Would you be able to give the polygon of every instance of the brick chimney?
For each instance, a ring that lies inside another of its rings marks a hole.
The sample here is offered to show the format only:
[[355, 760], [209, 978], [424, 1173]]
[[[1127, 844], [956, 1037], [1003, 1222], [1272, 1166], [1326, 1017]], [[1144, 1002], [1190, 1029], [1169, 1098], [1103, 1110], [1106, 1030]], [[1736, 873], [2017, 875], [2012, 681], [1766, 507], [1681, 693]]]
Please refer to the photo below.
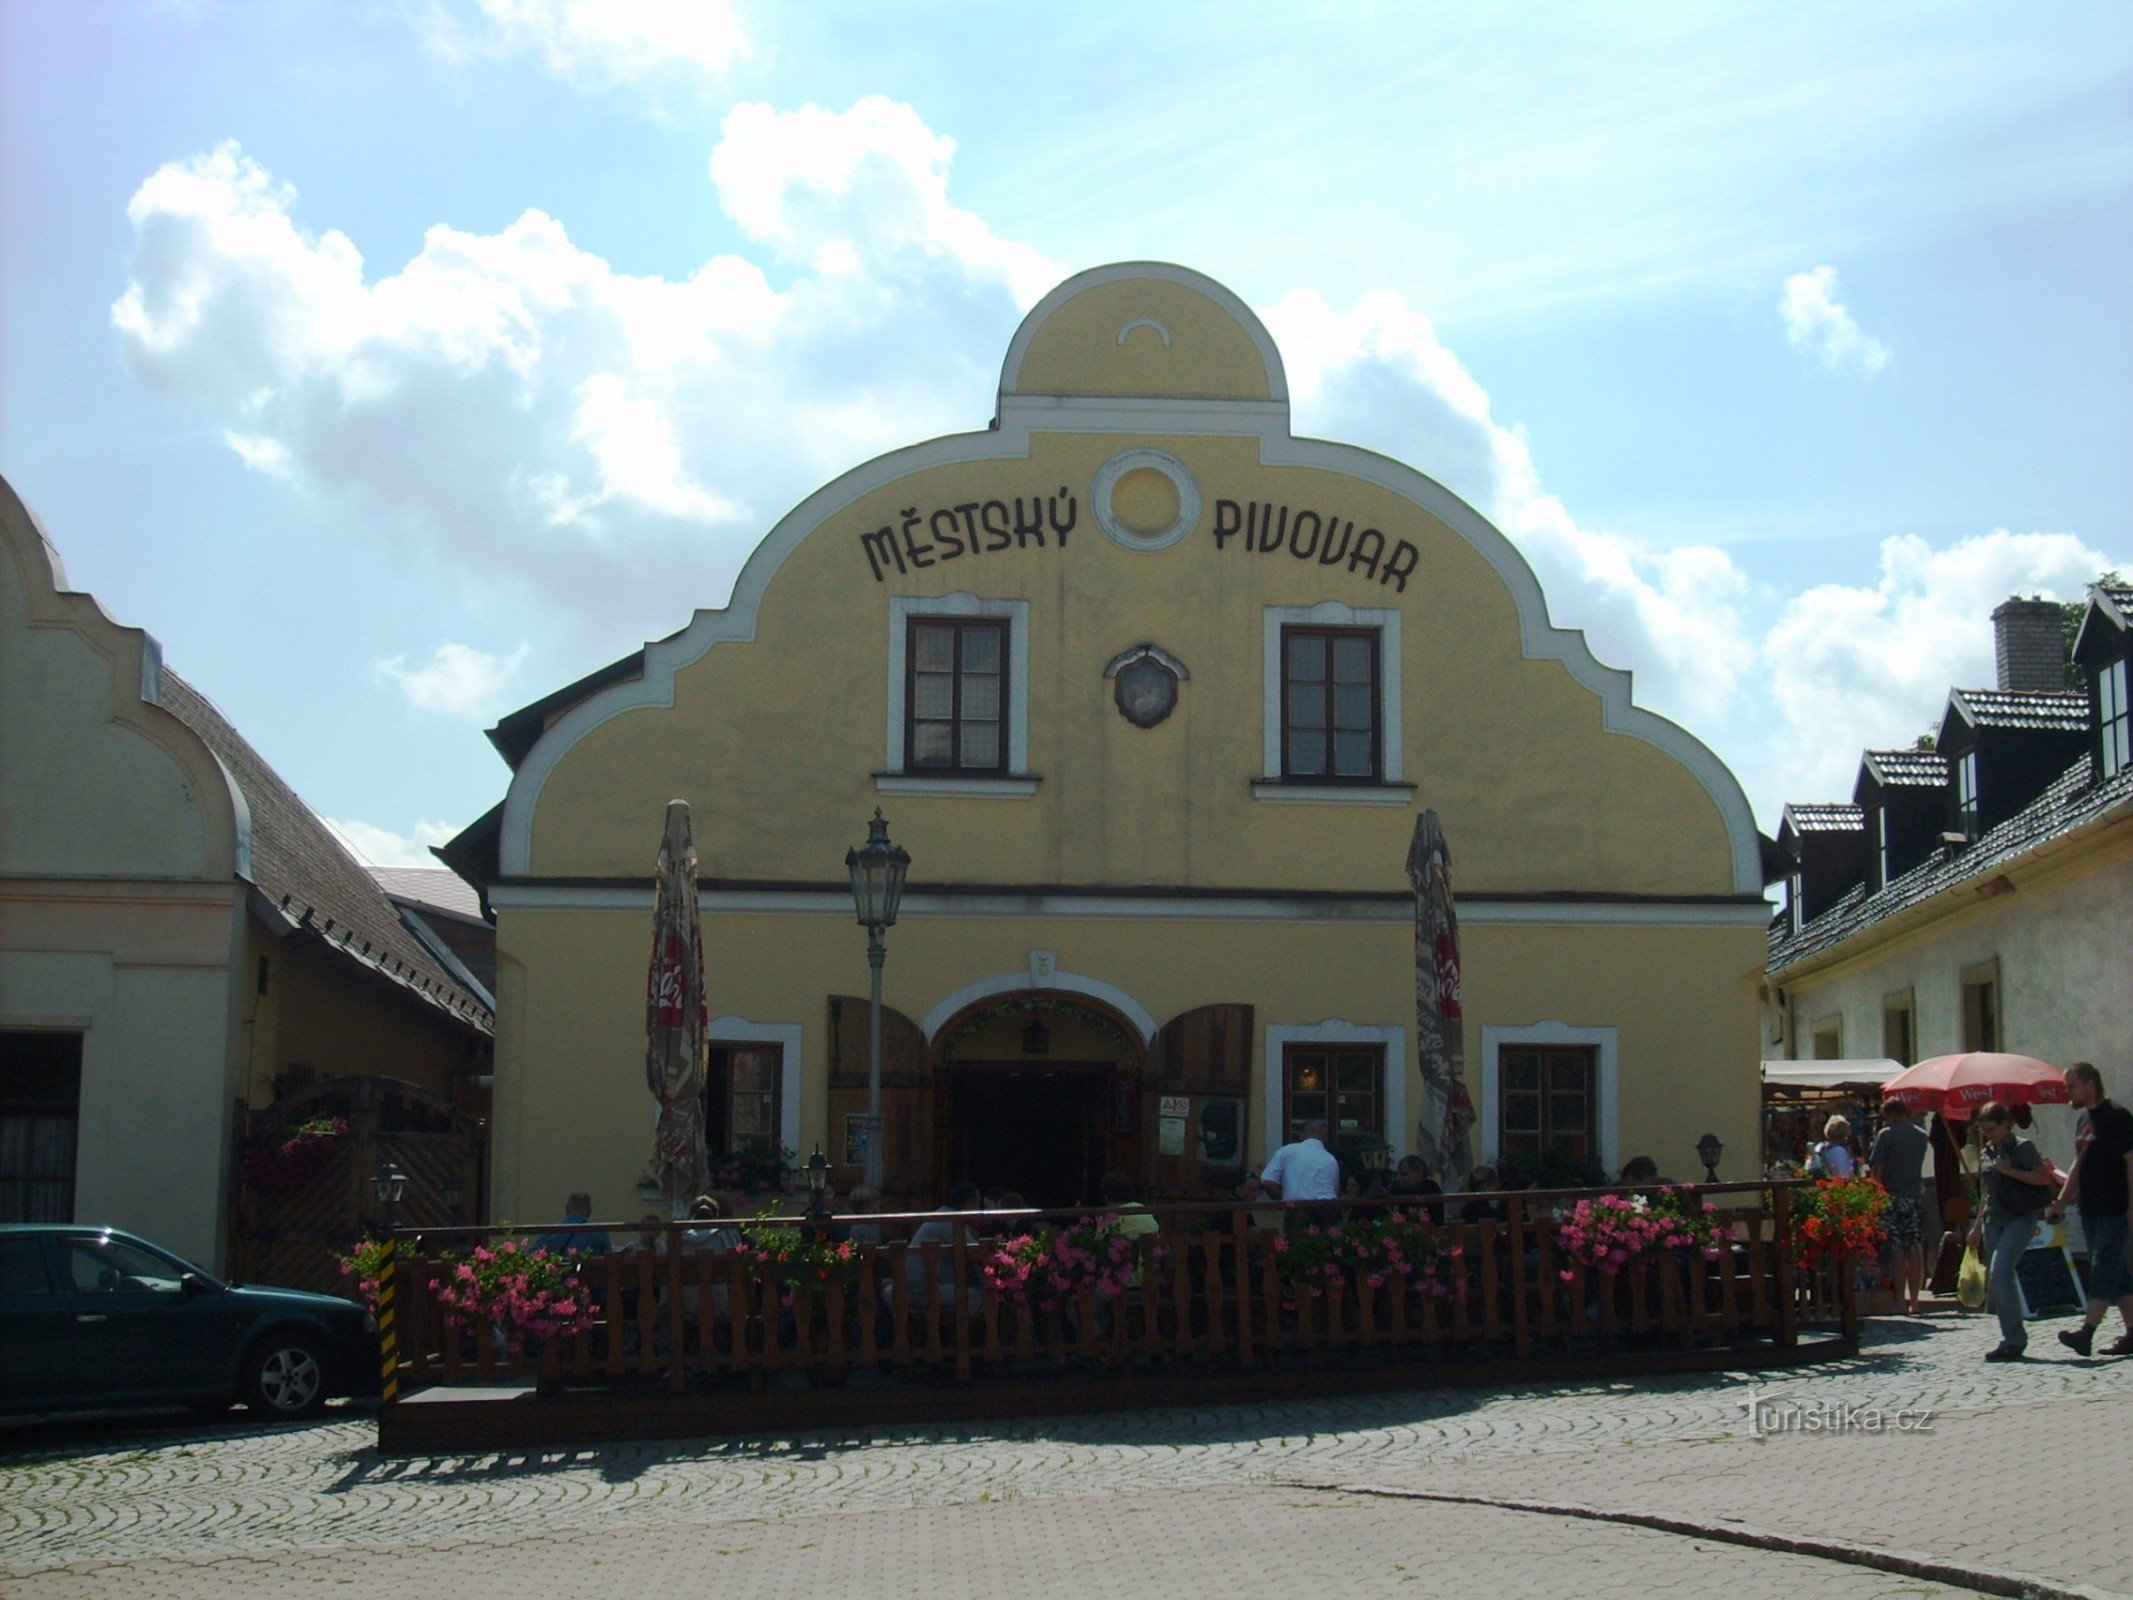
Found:
[[2066, 655], [2059, 604], [2049, 601], [2012, 598], [1999, 605], [1991, 615], [1995, 627], [1998, 688], [2004, 691], [2049, 692], [2066, 689], [2065, 665]]

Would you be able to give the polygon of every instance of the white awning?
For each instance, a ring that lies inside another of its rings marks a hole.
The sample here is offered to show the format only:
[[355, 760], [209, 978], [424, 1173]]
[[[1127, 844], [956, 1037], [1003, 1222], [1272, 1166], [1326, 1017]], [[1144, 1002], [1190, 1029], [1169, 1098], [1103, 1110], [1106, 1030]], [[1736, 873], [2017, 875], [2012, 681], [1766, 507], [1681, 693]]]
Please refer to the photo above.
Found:
[[1883, 1058], [1859, 1058], [1813, 1061], [1762, 1061], [1761, 1066], [1762, 1083], [1767, 1087], [1798, 1088], [1824, 1088], [1857, 1085], [1880, 1086], [1905, 1069], [1896, 1060]]

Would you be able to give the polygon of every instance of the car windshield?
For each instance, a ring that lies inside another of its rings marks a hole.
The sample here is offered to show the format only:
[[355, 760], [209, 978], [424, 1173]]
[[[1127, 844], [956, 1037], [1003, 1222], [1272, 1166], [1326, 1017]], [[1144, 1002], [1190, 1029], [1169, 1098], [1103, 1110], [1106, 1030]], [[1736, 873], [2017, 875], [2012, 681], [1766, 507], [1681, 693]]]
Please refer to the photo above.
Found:
[[128, 1292], [179, 1292], [183, 1275], [198, 1269], [141, 1243], [111, 1235], [63, 1239], [61, 1245], [65, 1276], [77, 1293]]

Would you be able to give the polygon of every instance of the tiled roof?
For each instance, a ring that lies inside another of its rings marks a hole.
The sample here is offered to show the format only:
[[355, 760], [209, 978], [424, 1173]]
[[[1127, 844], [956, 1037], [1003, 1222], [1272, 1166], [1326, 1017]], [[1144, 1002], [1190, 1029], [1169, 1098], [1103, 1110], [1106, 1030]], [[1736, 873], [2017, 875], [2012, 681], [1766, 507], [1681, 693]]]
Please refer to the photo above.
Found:
[[1862, 831], [1864, 826], [1862, 807], [1849, 803], [1790, 803], [1783, 810], [1784, 821], [1796, 833]]
[[1879, 783], [1886, 787], [1943, 787], [1947, 779], [1947, 762], [1945, 757], [1934, 751], [1914, 749], [1866, 751], [1863, 759]]
[[308, 928], [337, 954], [360, 964], [483, 1034], [493, 1031], [493, 1013], [478, 997], [468, 992], [411, 932], [370, 873], [205, 697], [167, 667], [160, 675], [160, 703], [199, 735], [234, 778], [251, 814], [251, 882], [292, 924]]
[[2091, 783], [2091, 759], [2085, 755], [2062, 773], [2035, 801], [1960, 852], [1937, 851], [1928, 860], [1875, 893], [1856, 885], [1794, 936], [1782, 922], [1773, 925], [1767, 966], [1774, 976], [1789, 964], [1833, 947], [1886, 919], [1958, 886], [1983, 883], [2027, 853], [2050, 840], [2114, 811], [2133, 815], [2133, 766], [2100, 783]]
[[2080, 691], [2031, 692], [1973, 689], [1954, 689], [1951, 695], [1963, 705], [1972, 724], [1982, 728], [2004, 728], [2030, 731], [2083, 732], [2088, 728], [2088, 697]]
[[478, 891], [446, 867], [371, 867], [367, 870], [389, 898], [474, 921], [483, 921]]
[[2133, 616], [2133, 584], [2122, 583], [2102, 583], [2094, 586], [2108, 598], [2121, 614]]

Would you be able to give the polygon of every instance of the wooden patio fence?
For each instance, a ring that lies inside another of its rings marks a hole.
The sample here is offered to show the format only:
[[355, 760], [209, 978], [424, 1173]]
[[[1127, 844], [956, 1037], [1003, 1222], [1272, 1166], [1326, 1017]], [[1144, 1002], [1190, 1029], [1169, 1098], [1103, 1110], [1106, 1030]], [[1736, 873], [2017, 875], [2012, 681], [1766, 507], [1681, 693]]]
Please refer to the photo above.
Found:
[[[546, 1386], [667, 1384], [675, 1393], [792, 1371], [835, 1385], [855, 1371], [966, 1383], [1089, 1367], [1182, 1363], [1239, 1369], [1310, 1365], [1377, 1354], [1409, 1367], [1421, 1382], [1431, 1357], [1503, 1364], [1508, 1378], [1522, 1362], [1597, 1354], [1633, 1365], [1642, 1350], [1796, 1346], [1802, 1322], [1830, 1320], [1847, 1339], [1857, 1337], [1849, 1270], [1795, 1271], [1787, 1182], [1696, 1186], [1715, 1211], [1719, 1249], [1634, 1260], [1623, 1273], [1596, 1272], [1570, 1257], [1557, 1242], [1555, 1211], [1602, 1190], [1448, 1196], [1435, 1242], [1460, 1254], [1433, 1294], [1396, 1275], [1383, 1283], [1324, 1277], [1315, 1295], [1282, 1278], [1277, 1207], [1222, 1203], [1151, 1206], [1160, 1231], [1138, 1238], [1134, 1286], [1108, 1300], [1088, 1288], [1053, 1306], [995, 1288], [981, 1270], [994, 1238], [1086, 1221], [1094, 1212], [959, 1213], [955, 1241], [909, 1245], [896, 1237], [947, 1212], [834, 1218], [831, 1227], [877, 1223], [892, 1242], [854, 1245], [850, 1263], [826, 1284], [793, 1284], [731, 1249], [693, 1248], [684, 1233], [738, 1223], [661, 1225], [644, 1244], [584, 1260], [578, 1270], [597, 1307], [593, 1326], [565, 1337], [526, 1339], [447, 1317], [435, 1289], [464, 1253], [493, 1237], [526, 1238], [549, 1228], [427, 1230], [402, 1233], [402, 1388], [543, 1380]], [[1455, 1221], [1464, 1201], [1499, 1201], [1504, 1221]], [[601, 1224], [618, 1248], [645, 1237], [638, 1224]], [[1316, 1213], [1384, 1211], [1389, 1201], [1338, 1201]], [[1310, 1225], [1294, 1206], [1282, 1220], [1290, 1230]]]

